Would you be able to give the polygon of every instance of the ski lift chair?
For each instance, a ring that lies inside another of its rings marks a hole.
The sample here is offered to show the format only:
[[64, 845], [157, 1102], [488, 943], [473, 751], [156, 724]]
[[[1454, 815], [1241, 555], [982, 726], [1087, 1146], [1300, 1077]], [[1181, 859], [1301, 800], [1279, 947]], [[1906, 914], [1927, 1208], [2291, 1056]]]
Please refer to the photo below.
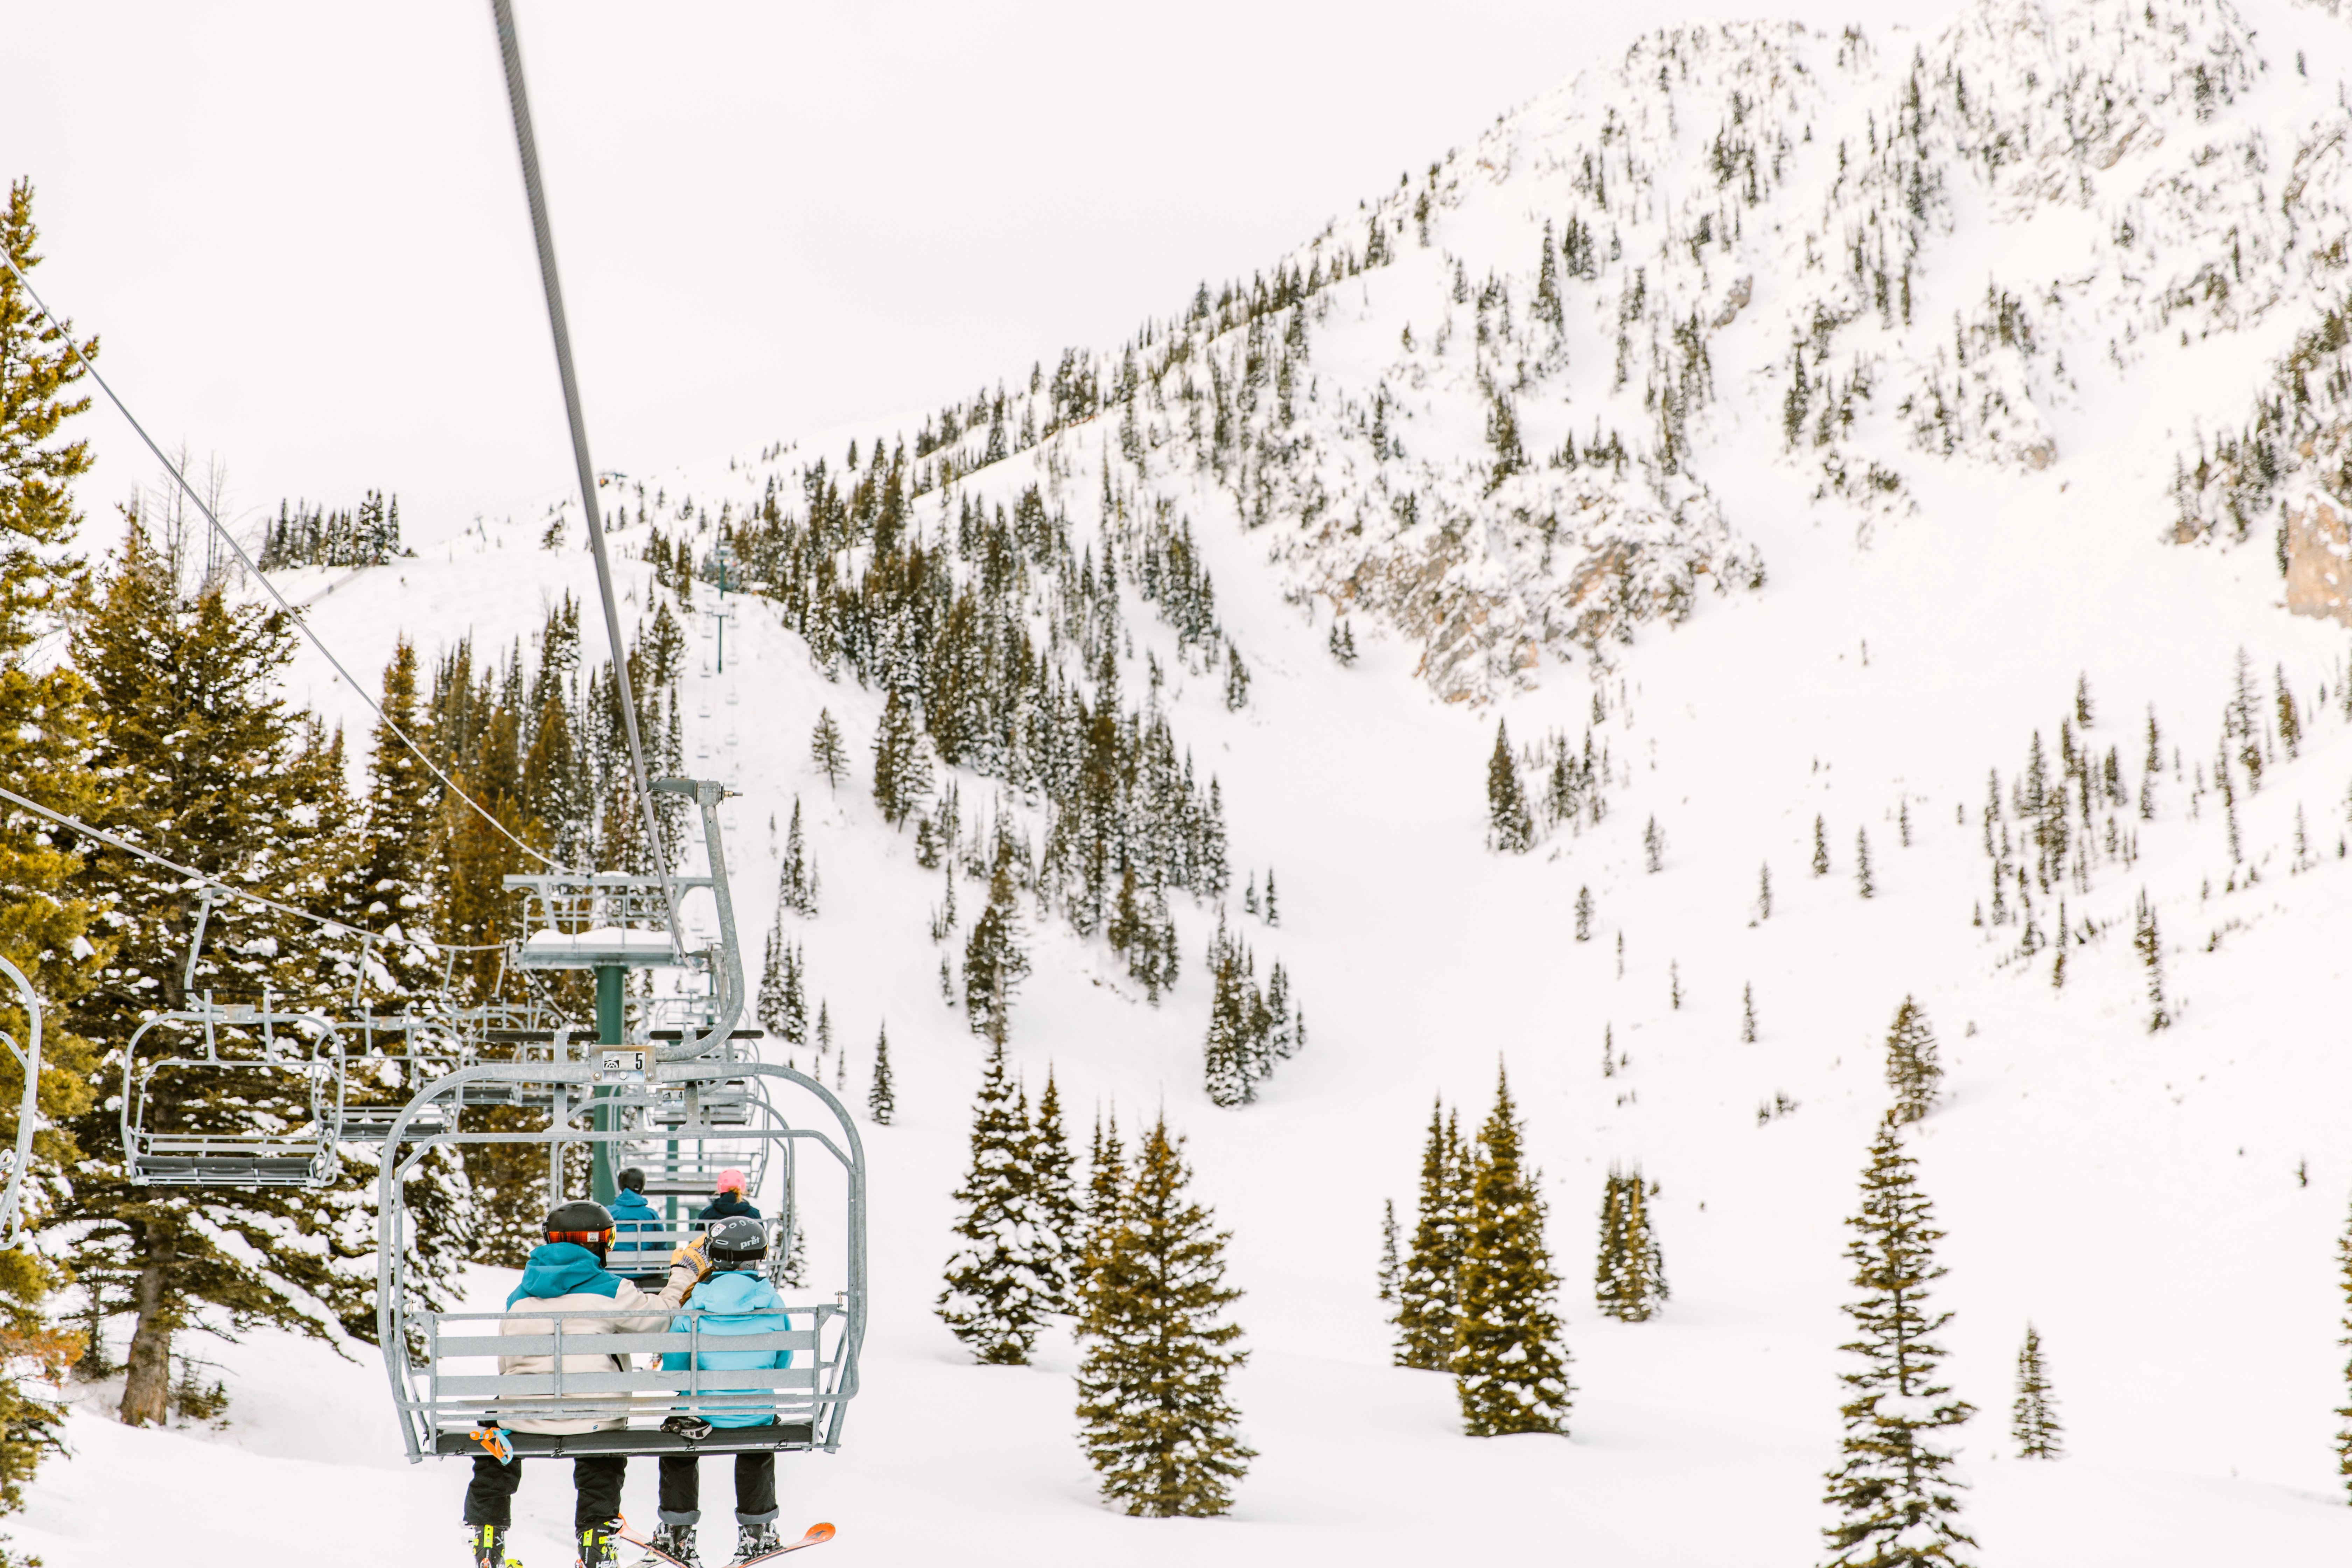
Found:
[[[321, 1014], [277, 1010], [267, 998], [258, 1005], [216, 1004], [208, 993], [200, 1006], [163, 1012], [141, 1024], [125, 1049], [121, 1131], [130, 1180], [137, 1186], [323, 1188], [332, 1183], [340, 1168], [335, 1144], [344, 1119], [345, 1053], [340, 1030]], [[197, 1032], [194, 1048], [142, 1060], [141, 1045], [157, 1030]], [[226, 1108], [215, 1094], [193, 1103], [181, 1087], [250, 1085], [262, 1104], [245, 1103], [241, 1116], [233, 1092]]]
[[[799, 1125], [777, 1110], [730, 1133], [740, 1148], [755, 1140], [786, 1149], [784, 1170], [796, 1171], [801, 1154], [822, 1157], [841, 1175], [845, 1206], [836, 1290], [791, 1296], [773, 1332], [726, 1335], [723, 1350], [790, 1350], [793, 1365], [771, 1370], [646, 1371], [638, 1358], [694, 1352], [703, 1344], [698, 1311], [685, 1310], [682, 1331], [602, 1334], [572, 1325], [585, 1314], [541, 1314], [544, 1332], [501, 1333], [505, 1313], [442, 1311], [430, 1307], [406, 1272], [406, 1176], [432, 1148], [444, 1143], [613, 1143], [617, 1153], [646, 1137], [646, 1096], [627, 1096], [630, 1125], [602, 1131], [572, 1120], [593, 1106], [599, 1072], [588, 1062], [568, 1067], [482, 1063], [452, 1074], [421, 1092], [389, 1132], [379, 1174], [379, 1336], [410, 1460], [484, 1452], [474, 1432], [520, 1420], [595, 1420], [615, 1424], [596, 1431], [566, 1435], [508, 1432], [513, 1453], [543, 1456], [835, 1449], [858, 1379], [857, 1364], [866, 1315], [864, 1152], [853, 1117], [821, 1082], [793, 1069], [767, 1064], [691, 1060], [659, 1064], [655, 1086], [715, 1084], [743, 1076], [816, 1102], [813, 1125]], [[554, 1124], [543, 1131], [419, 1131], [433, 1103], [470, 1102], [473, 1084], [530, 1072], [556, 1075]], [[499, 1371], [500, 1356], [603, 1357], [606, 1371], [512, 1373]], [[775, 1410], [773, 1424], [740, 1428], [666, 1421], [674, 1416], [709, 1416], [748, 1407]], [[771, 1279], [781, 1272], [793, 1243], [792, 1197], [772, 1229]], [[658, 1239], [684, 1241], [701, 1226], [689, 1223]], [[551, 1169], [561, 1169], [561, 1150], [551, 1150]]]

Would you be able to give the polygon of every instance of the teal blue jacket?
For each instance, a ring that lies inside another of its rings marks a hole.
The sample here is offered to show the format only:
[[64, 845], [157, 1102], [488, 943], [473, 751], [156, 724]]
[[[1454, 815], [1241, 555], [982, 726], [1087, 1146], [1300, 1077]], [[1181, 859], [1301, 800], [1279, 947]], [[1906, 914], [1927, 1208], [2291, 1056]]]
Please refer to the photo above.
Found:
[[[692, 1291], [686, 1305], [700, 1310], [699, 1331], [704, 1343], [723, 1336], [785, 1331], [792, 1324], [781, 1312], [783, 1301], [768, 1281], [754, 1272], [730, 1270], [710, 1274]], [[793, 1364], [790, 1350], [734, 1351], [705, 1349], [693, 1355], [701, 1371], [783, 1368]], [[715, 1427], [742, 1427], [765, 1425], [774, 1418], [773, 1405], [746, 1405], [703, 1412]], [[664, 1352], [661, 1366], [666, 1372], [688, 1369], [688, 1352]], [[688, 1332], [692, 1321], [684, 1314], [672, 1320], [671, 1332]], [[764, 1390], [712, 1388], [706, 1384], [705, 1393], [751, 1393]]]

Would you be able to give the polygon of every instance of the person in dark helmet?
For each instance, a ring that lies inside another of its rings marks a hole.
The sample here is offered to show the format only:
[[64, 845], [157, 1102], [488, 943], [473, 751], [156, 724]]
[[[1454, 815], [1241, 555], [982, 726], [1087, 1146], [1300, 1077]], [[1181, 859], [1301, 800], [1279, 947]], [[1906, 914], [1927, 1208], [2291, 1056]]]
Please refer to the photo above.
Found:
[[[666, 1257], [668, 1249], [659, 1238], [668, 1226], [644, 1194], [645, 1176], [641, 1168], [628, 1167], [617, 1173], [617, 1191], [610, 1206], [615, 1235], [611, 1259], [613, 1271], [626, 1274], [641, 1289], [658, 1290], [667, 1280]], [[656, 1238], [648, 1242], [632, 1238], [649, 1234]]]
[[761, 1218], [761, 1211], [747, 1201], [748, 1180], [740, 1169], [730, 1168], [721, 1172], [716, 1181], [714, 1199], [699, 1212], [698, 1217], [707, 1222], [731, 1217]]
[[[767, 1228], [757, 1219], [735, 1215], [714, 1222], [706, 1237], [711, 1271], [694, 1289], [686, 1305], [699, 1313], [699, 1345], [720, 1345], [728, 1336], [781, 1333], [791, 1326], [781, 1298], [760, 1270], [768, 1251]], [[740, 1562], [780, 1550], [774, 1450], [738, 1453], [735, 1463], [735, 1506], [739, 1534], [734, 1561]], [[659, 1461], [659, 1529], [648, 1544], [677, 1563], [700, 1568], [694, 1542], [699, 1514], [698, 1455], [663, 1455]], [[698, 1348], [695, 1352], [666, 1352], [661, 1363], [664, 1371], [707, 1370], [782, 1369], [793, 1363], [790, 1350]], [[772, 1404], [751, 1402], [705, 1411], [703, 1418], [712, 1426], [736, 1428], [771, 1426], [778, 1419]], [[691, 1320], [682, 1314], [670, 1324], [671, 1332], [688, 1332]], [[764, 1386], [734, 1390], [709, 1386], [707, 1393], [768, 1393]], [[672, 1416], [673, 1423], [694, 1423], [697, 1416]], [[660, 1558], [648, 1553], [643, 1563], [659, 1563]]]
[[[562, 1204], [546, 1215], [542, 1244], [531, 1250], [499, 1326], [501, 1335], [551, 1335], [555, 1329], [545, 1312], [590, 1312], [595, 1317], [566, 1319], [567, 1332], [658, 1332], [710, 1267], [700, 1239], [672, 1253], [667, 1283], [657, 1294], [646, 1292], [604, 1267], [614, 1238], [613, 1215], [603, 1205], [584, 1201]], [[573, 1435], [625, 1425], [625, 1419], [532, 1417], [531, 1395], [500, 1402], [497, 1426], [475, 1432], [486, 1451], [477, 1456], [465, 1502], [465, 1520], [476, 1568], [518, 1568], [504, 1549], [513, 1498], [520, 1480], [520, 1459], [505, 1444], [506, 1432]], [[608, 1568], [615, 1563], [625, 1456], [589, 1455], [574, 1458], [575, 1519], [580, 1568]], [[551, 1373], [558, 1370], [552, 1354], [500, 1356], [501, 1373]], [[614, 1370], [613, 1357], [583, 1352], [563, 1356], [563, 1372], [593, 1373]]]

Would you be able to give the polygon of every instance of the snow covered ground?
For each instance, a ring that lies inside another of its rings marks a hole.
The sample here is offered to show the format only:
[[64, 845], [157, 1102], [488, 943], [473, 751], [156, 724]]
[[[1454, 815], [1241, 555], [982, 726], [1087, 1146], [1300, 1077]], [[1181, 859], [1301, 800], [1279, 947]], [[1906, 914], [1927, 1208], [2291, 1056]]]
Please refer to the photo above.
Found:
[[[1170, 1117], [1224, 1227], [1253, 1359], [1235, 1387], [1257, 1460], [1226, 1521], [1133, 1521], [1102, 1509], [1076, 1444], [1067, 1341], [1025, 1369], [971, 1367], [932, 1313], [981, 1048], [940, 997], [927, 922], [940, 887], [866, 795], [879, 694], [823, 679], [767, 603], [739, 599], [722, 676], [699, 635], [686, 682], [689, 767], [738, 784], [726, 824], [754, 954], [795, 795], [824, 879], [823, 913], [795, 926], [861, 1102], [877, 1029], [889, 1026], [898, 1122], [870, 1129], [874, 1305], [864, 1384], [840, 1453], [783, 1462], [784, 1523], [834, 1521], [839, 1563], [1530, 1562], [1801, 1564], [1819, 1556], [1821, 1477], [1836, 1454], [1845, 1217], [1885, 1092], [1880, 1042], [1906, 994], [1924, 1005], [1944, 1047], [1946, 1098], [1914, 1140], [1942, 1225], [1949, 1381], [1980, 1413], [1964, 1431], [1969, 1527], [1987, 1564], [2339, 1563], [2352, 1552], [2330, 1441], [2344, 1388], [2334, 1247], [2352, 1189], [2352, 1063], [2339, 1045], [2352, 865], [2341, 853], [2352, 764], [2343, 628], [2285, 616], [2269, 552], [2166, 545], [2179, 410], [2241, 409], [2263, 359], [2235, 341], [2117, 367], [2084, 355], [2050, 466], [1915, 465], [1916, 510], [1858, 531], [1780, 451], [1777, 388], [1738, 392], [1698, 448], [1732, 526], [1769, 564], [1764, 590], [1702, 600], [1685, 625], [1643, 629], [1597, 686], [1581, 658], [1482, 709], [1443, 702], [1413, 674], [1418, 650], [1362, 616], [1351, 669], [1325, 651], [1329, 619], [1287, 600], [1259, 536], [1195, 520], [1225, 626], [1254, 672], [1250, 706], [1227, 713], [1213, 679], [1171, 687], [1179, 738], [1223, 784], [1235, 879], [1276, 869], [1282, 925], [1231, 918], [1294, 975], [1311, 1041], [1246, 1110], [1217, 1110], [1200, 1089], [1210, 910], [1178, 900], [1186, 973], [1162, 1006], [1148, 1007], [1101, 942], [1032, 920], [1033, 975], [1015, 1012], [1011, 1049], [1033, 1092], [1055, 1072], [1080, 1145], [1096, 1110]], [[241, 1564], [278, 1543], [357, 1565], [455, 1560], [460, 1466], [402, 1464], [380, 1366], [270, 1334], [217, 1352], [234, 1399], [222, 1431], [125, 1431], [89, 1398], [11, 1533], [56, 1568], [147, 1560]], [[1383, 1197], [1409, 1213], [1432, 1096], [1481, 1116], [1507, 1063], [1548, 1194], [1578, 1396], [1570, 1437], [1462, 1438], [1446, 1379], [1392, 1368], [1373, 1279]], [[2166, 734], [2154, 821], [2118, 812], [2137, 862], [2095, 858], [2063, 989], [2012, 925], [1979, 928], [1988, 769], [2009, 789], [2036, 730], [2052, 759], [2081, 674], [2096, 709], [2082, 743], [2118, 752], [2136, 796], [2148, 707]], [[538, 550], [536, 523], [433, 540], [398, 566], [286, 580], [352, 668], [372, 679], [397, 636], [499, 647], [538, 627], [550, 596], [589, 589], [585, 561]], [[1607, 821], [1510, 858], [1483, 849], [1485, 764], [1499, 714], [1521, 742], [1591, 724], [1615, 768]], [[1603, 1172], [1633, 1159], [1652, 1177], [1673, 1302], [1642, 1326], [1601, 1319], [1587, 1289]], [[2237, 803], [2251, 886], [2210, 791], [2197, 803], [2242, 646], [2267, 694], [2281, 666], [2306, 712], [2307, 739]], [[2042, 1332], [2070, 1457], [2021, 1463], [2005, 1436], [2014, 1357], [2029, 1318]], [[541, 1465], [520, 1498], [525, 1563], [563, 1562], [567, 1478]], [[2159, 916], [2173, 1027], [2150, 1035], [2130, 916], [2143, 889]], [[819, 708], [843, 723], [857, 767], [835, 797], [807, 760]], [[289, 691], [364, 732], [353, 697], [306, 658]], [[717, 465], [668, 489], [740, 494], [746, 475]], [[1865, 900], [1853, 877], [1856, 831], [1869, 833], [1876, 889]], [[1166, 627], [1135, 615], [1136, 637], [1179, 669]], [[1573, 940], [1571, 906], [1588, 886], [1598, 908], [1591, 941]], [[1653, 818], [1666, 837], [1662, 869], [1645, 870], [1641, 837]], [[647, 606], [651, 574], [629, 559], [629, 615]], [[629, 1510], [651, 1517], [651, 1465], [637, 1466]], [[1740, 1043], [1741, 994], [1752, 985], [1760, 1037]], [[1819, 814], [1833, 868], [1808, 871]], [[1771, 869], [1771, 916], [1757, 919], [1759, 866]], [[1602, 1075], [1604, 1030], [1625, 1064]]]

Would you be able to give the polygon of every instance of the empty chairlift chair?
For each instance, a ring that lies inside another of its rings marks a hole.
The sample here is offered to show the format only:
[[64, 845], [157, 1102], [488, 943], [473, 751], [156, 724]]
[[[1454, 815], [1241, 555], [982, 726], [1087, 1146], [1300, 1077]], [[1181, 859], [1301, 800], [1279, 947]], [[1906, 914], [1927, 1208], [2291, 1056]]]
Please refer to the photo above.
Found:
[[260, 1006], [215, 1004], [208, 994], [199, 1006], [162, 1013], [140, 1025], [125, 1051], [121, 1126], [128, 1173], [135, 1186], [324, 1187], [334, 1181], [339, 1168], [336, 1142], [342, 1127], [345, 1075], [343, 1041], [335, 1025], [320, 1014], [277, 1010], [267, 999]]

